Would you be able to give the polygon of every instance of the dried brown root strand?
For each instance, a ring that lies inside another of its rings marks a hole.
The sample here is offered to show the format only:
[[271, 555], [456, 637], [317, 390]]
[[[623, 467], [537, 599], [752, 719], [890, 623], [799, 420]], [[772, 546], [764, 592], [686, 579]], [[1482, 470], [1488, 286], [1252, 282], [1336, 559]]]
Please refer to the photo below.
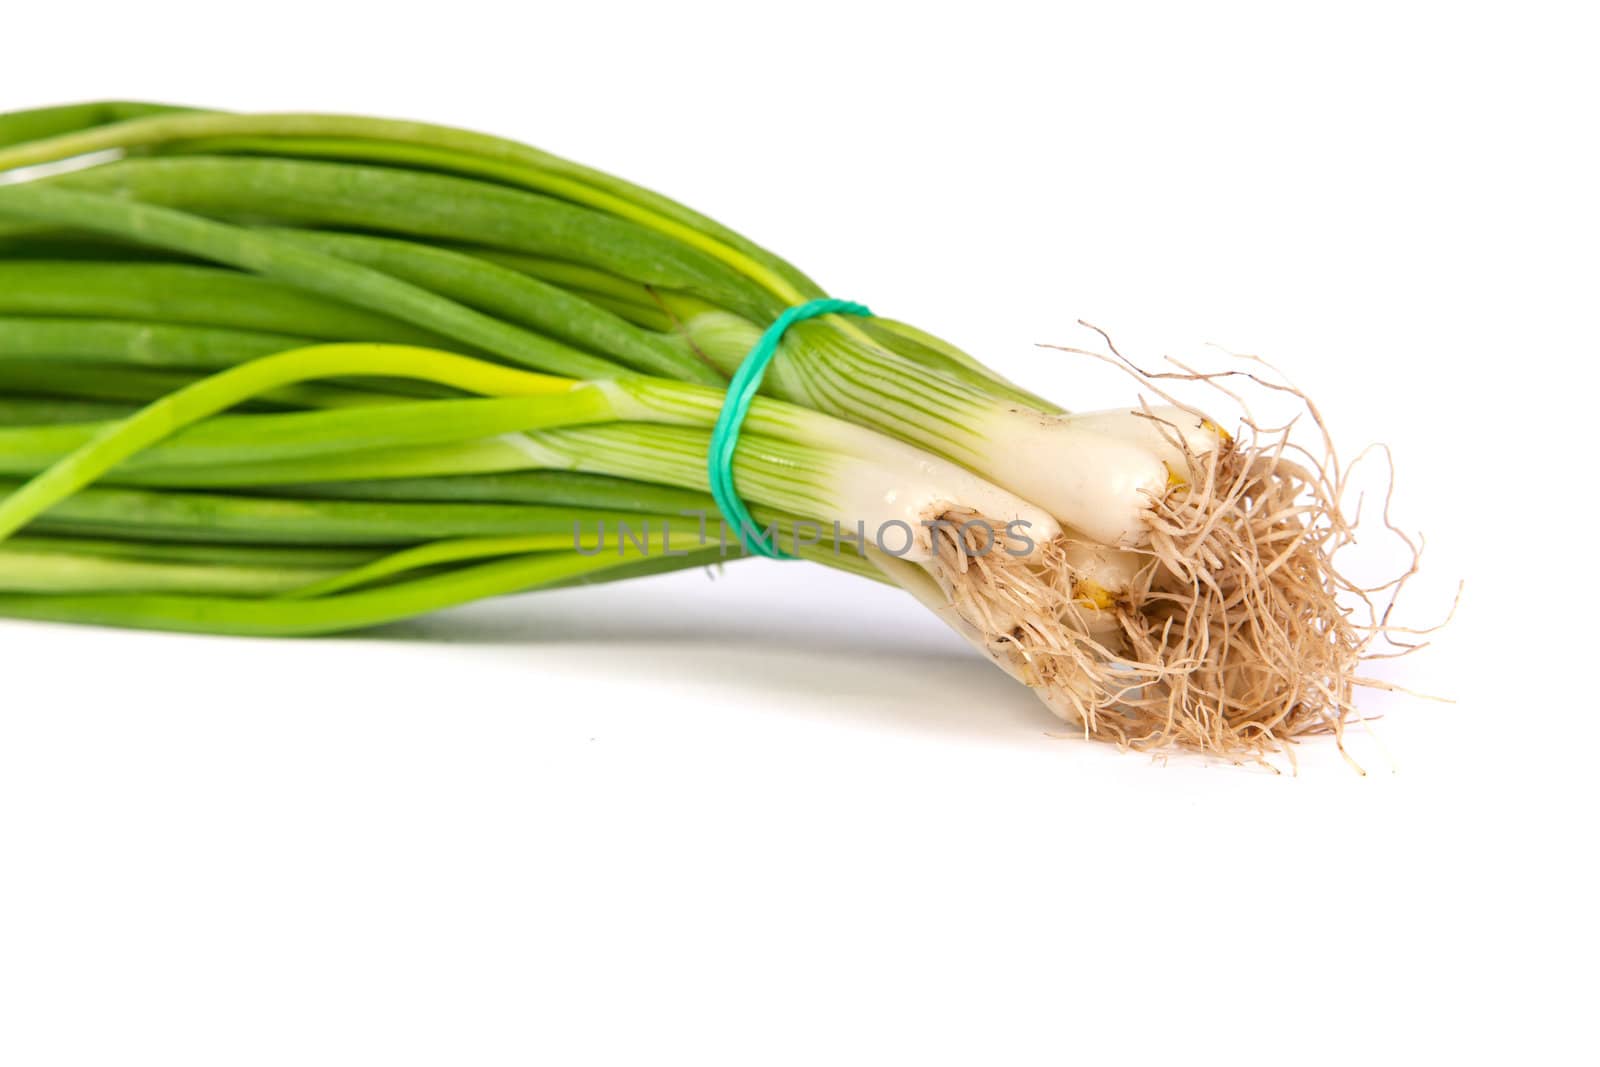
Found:
[[1357, 713], [1352, 698], [1362, 680], [1358, 667], [1382, 639], [1404, 652], [1387, 620], [1394, 597], [1416, 568], [1417, 551], [1399, 531], [1413, 558], [1406, 574], [1375, 588], [1363, 588], [1341, 574], [1334, 558], [1353, 538], [1353, 526], [1340, 509], [1345, 486], [1335, 457], [1300, 454], [1306, 465], [1289, 461], [1288, 429], [1263, 432], [1248, 423], [1218, 451], [1191, 457], [1192, 480], [1151, 501], [1148, 562], [1110, 610], [1098, 610], [1078, 592], [1062, 538], [1021, 557], [1002, 551], [975, 554], [984, 547], [957, 526], [974, 516], [952, 511], [935, 531], [936, 560], [931, 567], [961, 618], [986, 635], [990, 654], [1028, 683], [1059, 716], [1081, 725], [1086, 735], [1140, 750], [1177, 746], [1230, 757], [1262, 759], [1305, 734], [1341, 734]]

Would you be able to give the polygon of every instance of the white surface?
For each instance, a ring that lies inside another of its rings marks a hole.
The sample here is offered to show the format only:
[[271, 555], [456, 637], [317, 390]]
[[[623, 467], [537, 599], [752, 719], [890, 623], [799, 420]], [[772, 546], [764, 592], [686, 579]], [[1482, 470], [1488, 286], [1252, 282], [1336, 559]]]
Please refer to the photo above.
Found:
[[1396, 520], [1431, 537], [1412, 617], [1435, 619], [1465, 577], [1463, 612], [1437, 645], [1387, 675], [1459, 704], [1373, 699], [1383, 746], [1355, 736], [1360, 778], [1324, 743], [1304, 746], [1297, 779], [1182, 757], [1163, 763], [1055, 736], [1048, 714], [899, 595], [815, 569], [764, 564], [479, 606], [355, 639], [282, 643], [194, 639], [0, 623], [0, 1061], [9, 1065], [117, 1063], [952, 1063], [1498, 1060], [1576, 1062], [1593, 1043], [1593, 683], [1589, 679], [1587, 405], [1595, 382], [1595, 71], [1574, 6], [1129, 9], [1105, 4], [864, 12], [863, 5], [557, 11], [460, 2], [438, 7], [280, 3], [253, 13], [198, 4], [26, 6], [8, 16], [3, 108], [118, 95], [244, 108], [364, 111], [475, 125], [609, 168], [698, 205], [790, 256], [835, 291], [947, 335], [1076, 407], [1123, 398], [1117, 378], [1032, 343], [1085, 343], [1079, 317], [1109, 328], [1129, 354], [1221, 360], [1206, 344], [1268, 355], [1318, 398], [1343, 442], [1389, 441], [1402, 471]]

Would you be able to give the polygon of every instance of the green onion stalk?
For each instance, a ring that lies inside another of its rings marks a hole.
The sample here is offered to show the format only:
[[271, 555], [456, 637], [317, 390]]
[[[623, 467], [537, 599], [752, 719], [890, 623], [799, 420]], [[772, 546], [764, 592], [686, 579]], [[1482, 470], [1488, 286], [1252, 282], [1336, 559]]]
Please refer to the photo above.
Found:
[[[644, 188], [512, 141], [442, 126], [354, 116], [232, 113], [115, 101], [0, 114], [0, 616], [227, 634], [302, 635], [362, 628], [489, 596], [672, 571], [745, 556], [745, 531], [731, 529], [708, 496], [707, 453], [730, 377], [783, 310], [827, 295], [798, 268], [717, 222]], [[1086, 734], [1128, 745], [1262, 753], [1310, 732], [1339, 732], [1352, 713], [1359, 664], [1386, 627], [1341, 603], [1357, 590], [1332, 563], [1349, 536], [1338, 469], [1243, 421], [1234, 432], [1141, 379], [1163, 403], [1078, 415], [1015, 385], [952, 344], [898, 320], [826, 315], [788, 330], [747, 418], [732, 473], [757, 522], [785, 553], [904, 588]]]

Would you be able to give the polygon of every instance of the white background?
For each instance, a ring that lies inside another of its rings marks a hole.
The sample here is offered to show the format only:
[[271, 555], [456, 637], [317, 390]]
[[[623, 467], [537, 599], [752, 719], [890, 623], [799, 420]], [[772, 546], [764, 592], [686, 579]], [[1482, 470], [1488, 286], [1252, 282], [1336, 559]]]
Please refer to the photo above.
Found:
[[1106, 327], [1134, 357], [1227, 361], [1219, 348], [1268, 356], [1318, 399], [1348, 452], [1373, 439], [1392, 444], [1400, 472], [1395, 519], [1430, 540], [1406, 616], [1435, 622], [1465, 579], [1461, 613], [1433, 646], [1385, 676], [1458, 703], [1373, 697], [1381, 722], [1350, 739], [1361, 777], [1325, 742], [1302, 747], [1298, 777], [1181, 756], [1163, 762], [1063, 737], [1051, 717], [901, 595], [808, 566], [767, 564], [486, 604], [365, 636], [316, 642], [209, 640], [0, 623], [0, 1061], [9, 1065], [139, 1063], [893, 1063], [1498, 1061], [1571, 1062], [1592, 1057], [1595, 982], [1592, 553], [1597, 219], [1592, 34], [1575, 5], [694, 5], [28, 4], [7, 13], [0, 108], [117, 96], [256, 110], [341, 110], [438, 120], [524, 139], [677, 195], [781, 251], [838, 293], [946, 335], [1072, 407], [1129, 400], [1126, 381], [1034, 342], [1086, 343], [1080, 317]]

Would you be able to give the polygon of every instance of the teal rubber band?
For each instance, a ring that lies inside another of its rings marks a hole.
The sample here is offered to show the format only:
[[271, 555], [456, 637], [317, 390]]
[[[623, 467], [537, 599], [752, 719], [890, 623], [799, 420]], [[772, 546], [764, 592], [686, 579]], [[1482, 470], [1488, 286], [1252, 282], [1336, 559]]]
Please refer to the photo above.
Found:
[[754, 398], [787, 330], [796, 323], [827, 314], [842, 314], [871, 317], [872, 313], [865, 305], [837, 299], [818, 299], [788, 308], [767, 329], [739, 366], [729, 383], [723, 405], [711, 437], [708, 466], [710, 489], [724, 521], [734, 529], [747, 553], [774, 559], [795, 559], [770, 542], [756, 524], [734, 484], [733, 460], [742, 427]]

